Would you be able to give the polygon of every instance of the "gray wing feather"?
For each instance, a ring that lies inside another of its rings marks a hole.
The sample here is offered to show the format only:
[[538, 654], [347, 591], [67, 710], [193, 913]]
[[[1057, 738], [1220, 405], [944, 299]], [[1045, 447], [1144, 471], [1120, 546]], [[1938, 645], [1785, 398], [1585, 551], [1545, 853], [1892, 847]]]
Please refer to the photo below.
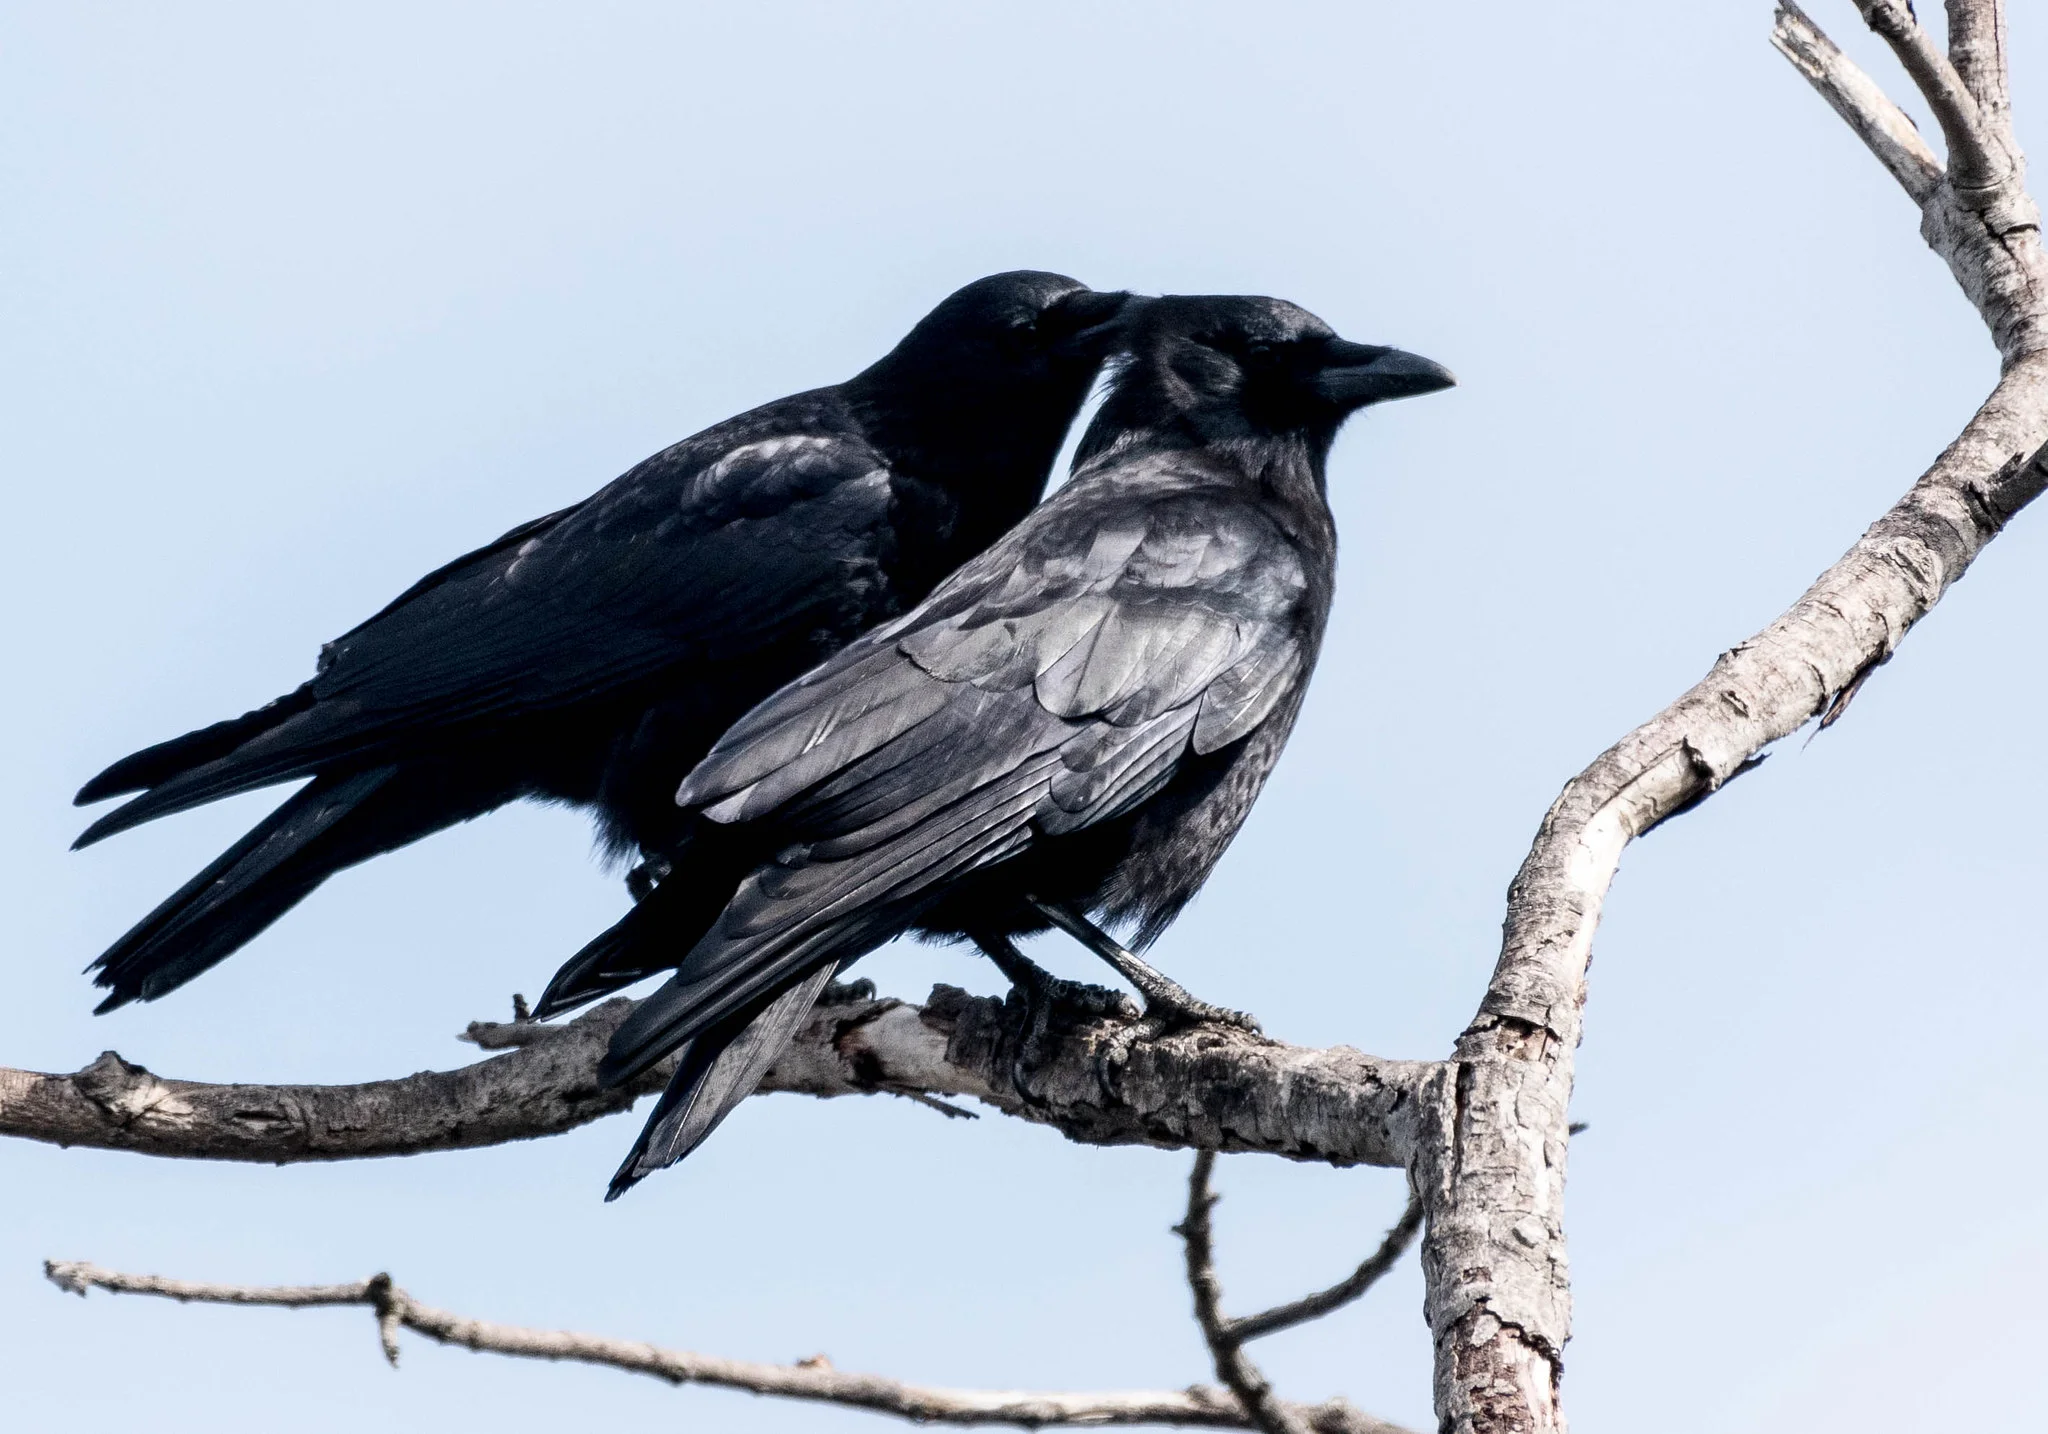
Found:
[[1294, 687], [1310, 657], [1297, 642], [1274, 640], [1269, 634], [1252, 652], [1218, 676], [1202, 695], [1199, 713], [1192, 736], [1192, 749], [1199, 754], [1214, 752], [1248, 735], [1269, 717], [1283, 696]]
[[1124, 813], [1153, 793], [1169, 779], [1185, 753], [1197, 718], [1193, 706], [1183, 706], [1138, 727], [1099, 729], [1113, 737], [1087, 745], [1077, 741], [1061, 751], [1067, 768], [1048, 788], [1053, 810], [1041, 811], [1035, 825], [1049, 835], [1078, 830]]
[[732, 749], [723, 763], [718, 751], [687, 778], [677, 795], [678, 803], [692, 806], [714, 791], [730, 791], [705, 811], [720, 822], [744, 821], [776, 808], [800, 792], [915, 728], [945, 708], [950, 697], [945, 687], [926, 681], [904, 681], [905, 675], [878, 664], [878, 671], [832, 690], [832, 699], [799, 710], [791, 721], [764, 735], [758, 746]]

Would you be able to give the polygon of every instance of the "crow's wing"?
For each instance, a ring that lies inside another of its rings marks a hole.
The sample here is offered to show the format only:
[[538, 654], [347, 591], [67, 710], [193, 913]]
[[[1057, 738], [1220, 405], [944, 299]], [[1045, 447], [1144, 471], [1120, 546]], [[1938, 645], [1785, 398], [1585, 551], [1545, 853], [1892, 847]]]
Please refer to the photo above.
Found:
[[1316, 635], [1304, 612], [1309, 580], [1298, 548], [1246, 496], [1182, 460], [1079, 478], [907, 616], [865, 637], [756, 708], [732, 728], [685, 782], [677, 800], [720, 822], [763, 822], [788, 849], [751, 875], [666, 985], [622, 1026], [608, 1056], [607, 1078], [623, 1080], [712, 1023], [760, 1000], [828, 960], [848, 960], [904, 928], [960, 874], [1019, 853], [1041, 836], [1073, 832], [1124, 814], [1162, 788], [1190, 755], [1212, 752], [1253, 732], [1307, 669]]
[[891, 544], [892, 477], [879, 455], [857, 437], [810, 433], [727, 445], [707, 457], [694, 439], [647, 461], [583, 504], [432, 574], [384, 611], [323, 649], [319, 671], [286, 713], [220, 755], [176, 775], [95, 825], [90, 838], [229, 793], [297, 777], [339, 758], [368, 760], [403, 750], [447, 727], [537, 713], [600, 695], [681, 663], [729, 659], [828, 630], [843, 638], [867, 624], [882, 592]]

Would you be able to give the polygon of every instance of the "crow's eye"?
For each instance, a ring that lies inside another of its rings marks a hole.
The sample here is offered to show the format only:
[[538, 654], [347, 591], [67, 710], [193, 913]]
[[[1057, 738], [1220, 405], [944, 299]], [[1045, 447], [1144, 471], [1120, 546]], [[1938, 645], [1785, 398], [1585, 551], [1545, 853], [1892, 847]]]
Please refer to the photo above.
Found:
[[1247, 344], [1244, 351], [1246, 358], [1255, 363], [1263, 363], [1269, 361], [1275, 353], [1275, 346], [1269, 342], [1255, 339]]

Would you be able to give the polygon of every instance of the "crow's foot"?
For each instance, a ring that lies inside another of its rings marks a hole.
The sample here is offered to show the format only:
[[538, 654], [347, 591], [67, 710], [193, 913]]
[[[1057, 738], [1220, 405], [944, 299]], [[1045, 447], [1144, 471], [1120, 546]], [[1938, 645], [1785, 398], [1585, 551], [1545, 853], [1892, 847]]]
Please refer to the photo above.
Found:
[[1235, 1026], [1256, 1033], [1261, 1029], [1256, 1019], [1245, 1012], [1218, 1006], [1195, 998], [1190, 992], [1133, 953], [1070, 905], [1033, 900], [1032, 904], [1051, 921], [1093, 951], [1135, 987], [1145, 999], [1145, 1024], [1159, 1022], [1156, 1034], [1187, 1025], [1208, 1022]]
[[1138, 1006], [1124, 993], [1113, 989], [1057, 977], [1024, 956], [1005, 935], [982, 935], [974, 937], [975, 943], [999, 968], [1012, 983], [1012, 997], [1022, 1006], [1021, 1032], [1011, 1056], [1009, 1077], [1019, 1096], [1034, 1106], [1045, 1103], [1033, 1091], [1030, 1073], [1038, 1064], [1054, 1029], [1108, 1019], [1130, 1028], [1142, 1023]]

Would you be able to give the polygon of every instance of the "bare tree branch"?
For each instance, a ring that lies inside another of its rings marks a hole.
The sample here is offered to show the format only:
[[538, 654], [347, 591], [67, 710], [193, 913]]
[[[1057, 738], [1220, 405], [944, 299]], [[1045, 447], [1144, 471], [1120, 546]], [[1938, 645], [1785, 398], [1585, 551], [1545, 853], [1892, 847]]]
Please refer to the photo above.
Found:
[[2006, 23], [2002, 0], [1947, 0], [1949, 58], [1977, 104], [1980, 117], [1994, 139], [2005, 146], [2012, 143], [2008, 70], [2006, 56]]
[[1214, 1265], [1210, 1213], [1217, 1199], [1208, 1186], [1215, 1156], [1206, 1150], [1197, 1153], [1190, 1173], [1187, 1213], [1175, 1230], [1183, 1239], [1187, 1280], [1193, 1296], [1195, 1316], [1211, 1354], [1214, 1370], [1242, 1407], [1251, 1425], [1265, 1434], [1307, 1434], [1306, 1424], [1276, 1396], [1265, 1376], [1243, 1351], [1243, 1342], [1220, 1309], [1221, 1289]]
[[1380, 1246], [1347, 1278], [1325, 1289], [1257, 1314], [1228, 1321], [1231, 1334], [1241, 1342], [1260, 1338], [1324, 1316], [1361, 1297], [1390, 1270], [1418, 1235], [1424, 1218], [1422, 1201], [1412, 1194], [1402, 1216], [1386, 1234]]
[[[395, 1366], [398, 1361], [397, 1329], [408, 1329], [438, 1343], [522, 1358], [577, 1362], [655, 1376], [675, 1384], [697, 1384], [862, 1409], [916, 1422], [958, 1426], [1009, 1425], [1030, 1428], [1160, 1425], [1233, 1429], [1253, 1428], [1226, 1390], [1197, 1386], [1184, 1391], [1033, 1392], [942, 1388], [835, 1370], [821, 1355], [787, 1365], [735, 1360], [582, 1333], [540, 1330], [473, 1319], [422, 1304], [382, 1274], [353, 1284], [292, 1287], [258, 1287], [195, 1282], [108, 1271], [86, 1262], [51, 1261], [45, 1262], [45, 1275], [62, 1289], [84, 1296], [91, 1289], [158, 1296], [186, 1302], [291, 1308], [361, 1306], [374, 1311], [385, 1356]], [[1319, 1434], [1409, 1434], [1400, 1427], [1361, 1413], [1339, 1399], [1316, 1405], [1284, 1405], [1295, 1429]]]
[[1569, 1287], [1561, 1222], [1572, 1056], [1580, 1038], [1585, 974], [1601, 906], [1626, 842], [1721, 785], [1767, 744], [1794, 732], [1870, 666], [1886, 657], [2013, 514], [2048, 486], [2048, 470], [2032, 455], [2048, 437], [2048, 360], [2038, 356], [2015, 368], [1935, 467], [1779, 620], [1720, 659], [1704, 681], [1605, 753], [1564, 788], [1510, 889], [1504, 948], [1480, 1012], [1457, 1043], [1455, 1059], [1425, 1095], [1426, 1119], [1414, 1176], [1430, 1215], [1423, 1256], [1438, 1361], [1438, 1409], [1448, 1425], [1476, 1432], [1563, 1430], [1555, 1396], [1560, 1354], [1569, 1329]]
[[[1429, 1212], [1423, 1259], [1436, 1357], [1436, 1401], [1441, 1427], [1479, 1434], [1562, 1434], [1558, 1381], [1571, 1304], [1561, 1217], [1570, 1094], [1593, 932], [1624, 846], [1666, 818], [1699, 802], [1753, 762], [1762, 749], [1818, 716], [1890, 654], [2008, 521], [2048, 485], [2041, 452], [2048, 439], [2048, 271], [2033, 203], [2019, 186], [2020, 155], [1994, 157], [1970, 91], [1897, 0], [1863, 0], [1863, 14], [1887, 37], [1939, 115], [1950, 140], [1949, 174], [1924, 197], [1922, 235], [1944, 258], [1990, 328], [2005, 362], [1999, 383], [1959, 436], [1907, 493], [1775, 623], [1722, 656], [1703, 681], [1607, 751], [1564, 787], [1510, 888], [1502, 952], [1479, 1012], [1424, 1093], [1426, 1116], [1411, 1177]], [[1825, 37], [1799, 12], [1781, 4], [1774, 40], [1823, 92], [1862, 134], [1872, 103], [1826, 58]]]
[[[1046, 1038], [1032, 1037], [1021, 1005], [941, 986], [924, 1007], [855, 995], [821, 1006], [791, 1051], [769, 1074], [762, 1088], [824, 1097], [889, 1092], [930, 1097], [965, 1096], [1059, 1130], [1083, 1143], [1254, 1150], [1331, 1164], [1403, 1165], [1413, 1147], [1417, 1088], [1429, 1064], [1377, 1060], [1346, 1047], [1313, 1051], [1231, 1028], [1204, 1026], [1130, 1044], [1117, 1021], [1091, 1017], [1055, 1025]], [[633, 1003], [617, 998], [564, 1026], [474, 1024], [467, 1038], [504, 1053], [460, 1069], [355, 1085], [221, 1085], [163, 1079], [111, 1052], [70, 1076], [0, 1069], [0, 1135], [165, 1156], [278, 1163], [359, 1158], [468, 1148], [556, 1134], [627, 1107], [667, 1079], [660, 1067], [624, 1091], [603, 1091], [594, 1074], [608, 1039]]]
[[1778, 9], [1772, 36], [1773, 45], [1793, 63], [1894, 177], [1916, 204], [1924, 203], [1942, 179], [1943, 169], [1917, 128], [1871, 77], [1840, 51], [1797, 5], [1787, 0]]

